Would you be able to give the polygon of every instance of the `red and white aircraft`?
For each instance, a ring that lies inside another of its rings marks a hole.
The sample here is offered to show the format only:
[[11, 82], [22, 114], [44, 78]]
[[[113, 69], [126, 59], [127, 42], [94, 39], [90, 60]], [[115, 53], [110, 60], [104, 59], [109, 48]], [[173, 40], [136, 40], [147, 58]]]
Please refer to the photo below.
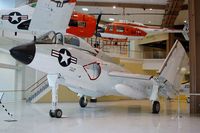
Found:
[[130, 22], [120, 21], [118, 22], [114, 22], [110, 24], [106, 25], [105, 29], [102, 30], [97, 33], [98, 38], [99, 37], [111, 39], [122, 39], [135, 40], [142, 39], [147, 36], [159, 34], [164, 33], [182, 33], [187, 41], [188, 40], [189, 40], [187, 33], [188, 33], [187, 28], [185, 28], [182, 30], [171, 29], [167, 28], [163, 28], [155, 26], [147, 26], [141, 23], [134, 22]]
[[73, 12], [73, 13], [70, 20], [69, 25], [69, 26], [66, 31], [66, 32], [77, 36], [83, 38], [89, 38], [93, 36], [96, 30], [96, 22], [97, 24], [95, 17], [91, 15], [89, 15], [82, 13], [77, 12]]

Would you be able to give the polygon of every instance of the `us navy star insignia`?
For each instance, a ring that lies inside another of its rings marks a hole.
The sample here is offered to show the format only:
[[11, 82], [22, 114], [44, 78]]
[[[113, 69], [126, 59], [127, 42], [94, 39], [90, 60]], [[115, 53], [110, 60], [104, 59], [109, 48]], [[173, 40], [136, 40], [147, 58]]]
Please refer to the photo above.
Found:
[[73, 57], [70, 52], [66, 49], [61, 49], [60, 51], [52, 50], [51, 55], [52, 56], [58, 58], [58, 60], [59, 64], [63, 67], [66, 67], [70, 65], [71, 63], [76, 64], [77, 64], [77, 58]]

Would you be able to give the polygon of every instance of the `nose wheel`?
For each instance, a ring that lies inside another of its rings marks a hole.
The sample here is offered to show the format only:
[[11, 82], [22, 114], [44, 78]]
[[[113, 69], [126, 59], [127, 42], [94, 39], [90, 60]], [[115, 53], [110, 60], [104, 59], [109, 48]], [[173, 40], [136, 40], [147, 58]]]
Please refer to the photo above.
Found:
[[49, 113], [50, 117], [53, 118], [61, 118], [62, 116], [62, 110], [61, 109], [57, 109], [54, 111], [50, 110]]
[[83, 97], [80, 97], [79, 102], [80, 106], [83, 108], [87, 106], [88, 102], [87, 98], [85, 96], [81, 96]]
[[50, 117], [53, 118], [61, 118], [62, 116], [62, 110], [57, 108], [58, 102], [58, 91], [57, 93], [58, 89], [58, 83], [60, 78], [59, 75], [55, 74], [56, 75], [47, 75], [49, 85], [52, 89], [52, 108], [49, 112]]
[[158, 101], [155, 101], [153, 102], [152, 111], [153, 114], [158, 114], [160, 110], [160, 103]]

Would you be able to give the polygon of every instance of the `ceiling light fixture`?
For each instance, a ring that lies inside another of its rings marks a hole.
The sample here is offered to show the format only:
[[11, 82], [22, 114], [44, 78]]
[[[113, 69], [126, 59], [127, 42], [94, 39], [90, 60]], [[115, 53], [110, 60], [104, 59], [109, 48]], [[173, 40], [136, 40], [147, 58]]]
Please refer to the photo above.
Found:
[[152, 11], [154, 9], [151, 8], [148, 10]]
[[116, 19], [112, 18], [109, 18], [109, 21], [114, 21]]
[[88, 10], [88, 8], [82, 8], [82, 10], [87, 12]]
[[116, 9], [116, 6], [114, 4], [113, 9]]

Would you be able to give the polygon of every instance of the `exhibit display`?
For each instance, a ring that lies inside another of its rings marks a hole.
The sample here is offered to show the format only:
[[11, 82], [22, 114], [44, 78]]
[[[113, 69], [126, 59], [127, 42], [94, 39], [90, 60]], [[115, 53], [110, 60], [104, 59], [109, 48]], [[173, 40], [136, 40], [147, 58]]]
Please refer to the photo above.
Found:
[[1, 116], [0, 121], [0, 132], [5, 133], [21, 132], [19, 133], [46, 132], [52, 133], [59, 132], [95, 132], [100, 133], [109, 132], [124, 133], [141, 132], [149, 132], [153, 133], [158, 132], [164, 133], [173, 132], [193, 132], [195, 133], [199, 131], [199, 122], [198, 117], [199, 109], [198, 64], [198, 14], [197, 9], [200, 4], [197, 0], [160, 0], [126, 0], [122, 1], [112, 0], [12, 0], [8, 1], [0, 1], [0, 108], [0, 112]]
[[15, 47], [10, 50], [11, 55], [16, 59], [21, 62], [33, 68], [41, 71], [47, 73], [48, 81], [51, 88], [52, 86], [52, 110], [50, 110], [50, 116], [59, 118], [62, 116], [62, 112], [57, 106], [58, 99], [57, 93], [58, 85], [61, 84], [66, 86], [73, 91], [77, 93], [80, 98], [79, 102], [81, 107], [85, 107], [87, 105], [87, 101], [86, 96], [96, 97], [100, 97], [106, 95], [121, 95], [130, 97], [134, 99], [144, 99], [148, 98], [152, 103], [152, 113], [159, 113], [160, 109], [160, 104], [158, 101], [158, 95], [163, 95], [170, 98], [177, 95], [177, 87], [179, 87], [180, 78], [180, 70], [182, 67], [182, 65], [188, 65], [188, 58], [183, 47], [181, 45], [177, 40], [166, 59], [159, 73], [160, 73], [159, 77], [157, 78], [150, 76], [135, 74], [128, 73], [122, 68], [116, 65], [102, 60], [98, 58], [93, 54], [84, 50], [78, 49], [71, 47], [64, 42], [65, 38], [62, 34], [53, 32], [49, 32], [34, 42], [28, 44]]

